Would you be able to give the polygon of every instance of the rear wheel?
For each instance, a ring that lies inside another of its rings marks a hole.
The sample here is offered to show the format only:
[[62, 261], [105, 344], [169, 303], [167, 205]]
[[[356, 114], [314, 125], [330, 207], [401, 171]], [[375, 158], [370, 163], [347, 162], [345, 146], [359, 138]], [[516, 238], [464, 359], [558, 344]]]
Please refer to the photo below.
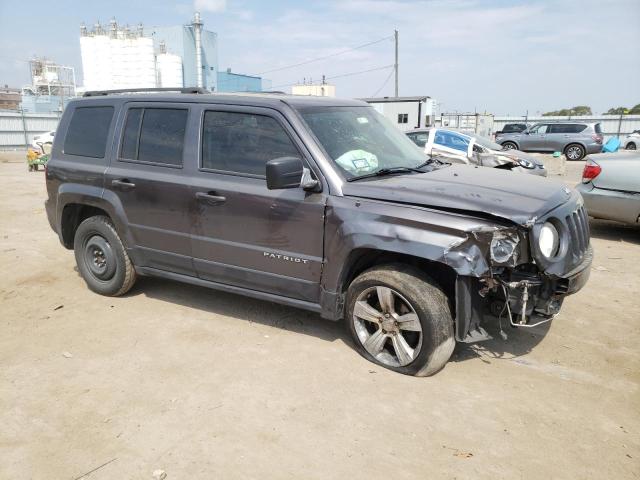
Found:
[[118, 296], [124, 294], [132, 287], [136, 279], [136, 272], [120, 239], [110, 219], [104, 216], [93, 216], [83, 221], [77, 228], [74, 239], [74, 252], [79, 272], [91, 290], [97, 293], [108, 296]]
[[636, 144], [634, 142], [630, 142], [626, 145], [625, 149], [630, 150], [636, 150], [637, 148]]
[[359, 353], [370, 361], [403, 374], [421, 376], [429, 376], [442, 369], [450, 357], [455, 345], [452, 317], [446, 295], [432, 280], [415, 268], [400, 264], [392, 264], [368, 270], [356, 278], [349, 287], [347, 298], [346, 323]]
[[502, 145], [505, 150], [508, 150], [517, 149], [517, 145], [513, 142], [507, 141], [508, 142], [504, 142]]
[[565, 149], [564, 153], [567, 159], [572, 161], [576, 161], [580, 160], [584, 157], [586, 153], [584, 147], [578, 144], [569, 144]]

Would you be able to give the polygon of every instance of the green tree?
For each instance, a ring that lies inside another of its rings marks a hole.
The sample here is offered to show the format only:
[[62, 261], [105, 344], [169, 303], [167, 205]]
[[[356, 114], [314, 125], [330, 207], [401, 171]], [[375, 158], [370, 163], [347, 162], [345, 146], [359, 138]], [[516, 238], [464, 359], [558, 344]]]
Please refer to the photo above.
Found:
[[640, 104], [638, 104], [636, 105], [630, 109], [629, 114], [640, 114]]
[[592, 115], [592, 111], [590, 107], [582, 105], [584, 106], [576, 106], [572, 108], [568, 109], [564, 109], [543, 113], [543, 116], [569, 116], [588, 115]]
[[610, 108], [606, 113], [606, 114], [611, 115], [625, 115], [629, 113], [629, 110], [625, 107], [618, 107], [616, 108]]

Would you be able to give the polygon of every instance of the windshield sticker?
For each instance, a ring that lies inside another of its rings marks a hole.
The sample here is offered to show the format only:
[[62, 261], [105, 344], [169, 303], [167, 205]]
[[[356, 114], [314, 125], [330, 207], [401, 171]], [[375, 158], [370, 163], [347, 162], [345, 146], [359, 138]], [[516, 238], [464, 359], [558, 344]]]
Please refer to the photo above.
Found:
[[361, 124], [365, 124], [369, 123], [369, 122], [368, 118], [364, 117], [357, 117], [357, 122]]
[[370, 167], [369, 162], [364, 158], [359, 158], [361, 159], [356, 159], [352, 160], [352, 162], [355, 168], [359, 170], [361, 169], [365, 169]]

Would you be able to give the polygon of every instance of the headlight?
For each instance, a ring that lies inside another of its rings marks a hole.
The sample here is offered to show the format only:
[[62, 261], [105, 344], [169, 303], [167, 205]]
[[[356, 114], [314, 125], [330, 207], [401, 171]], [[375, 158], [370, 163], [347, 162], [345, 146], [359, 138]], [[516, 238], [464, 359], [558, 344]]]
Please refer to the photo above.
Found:
[[518, 234], [501, 231], [493, 233], [493, 238], [491, 244], [491, 248], [490, 252], [492, 260], [497, 263], [505, 263], [515, 256], [517, 246], [519, 242]]
[[532, 169], [535, 168], [535, 164], [529, 160], [517, 158], [516, 161], [518, 164], [524, 168], [528, 169]]
[[555, 226], [551, 222], [546, 222], [542, 227], [539, 233], [538, 243], [541, 253], [547, 258], [551, 258], [557, 254], [559, 247], [559, 233]]

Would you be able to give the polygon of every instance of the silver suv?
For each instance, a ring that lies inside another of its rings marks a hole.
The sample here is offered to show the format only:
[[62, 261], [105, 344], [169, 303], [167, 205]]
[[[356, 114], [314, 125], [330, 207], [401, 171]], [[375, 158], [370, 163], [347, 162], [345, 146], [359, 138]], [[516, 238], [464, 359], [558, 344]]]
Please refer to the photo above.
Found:
[[502, 135], [495, 140], [506, 149], [517, 149], [523, 151], [552, 152], [558, 151], [564, 153], [568, 160], [581, 160], [585, 155], [600, 152], [602, 148], [603, 137], [600, 124], [596, 122], [542, 122], [533, 125], [520, 133], [511, 133]]

